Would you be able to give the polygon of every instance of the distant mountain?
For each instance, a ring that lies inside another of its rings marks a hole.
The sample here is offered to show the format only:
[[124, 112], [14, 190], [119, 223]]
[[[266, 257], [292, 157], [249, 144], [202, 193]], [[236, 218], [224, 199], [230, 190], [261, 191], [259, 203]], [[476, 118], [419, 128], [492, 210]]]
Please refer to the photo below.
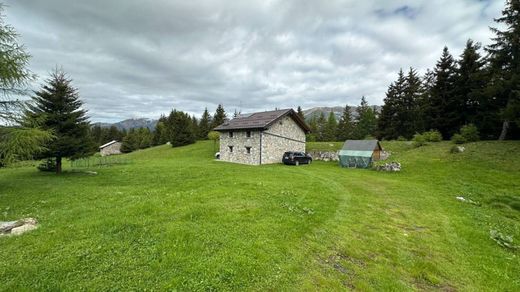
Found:
[[149, 119], [145, 118], [140, 118], [138, 119], [130, 119], [124, 120], [116, 123], [110, 124], [112, 123], [93, 123], [93, 126], [99, 126], [107, 128], [112, 126], [112, 125], [116, 126], [119, 130], [127, 130], [138, 128], [147, 128], [151, 130], [154, 130], [158, 121], [158, 120]]
[[[304, 110], [303, 111], [305, 119], [308, 123], [313, 117], [319, 117], [319, 115], [323, 112], [326, 118], [328, 118], [328, 116], [331, 111], [333, 112], [338, 122], [341, 117], [343, 112], [344, 107], [342, 106], [336, 106], [334, 107], [315, 107], [310, 109]], [[351, 115], [353, 118], [357, 118], [357, 106], [352, 106], [350, 107]], [[376, 111], [378, 114], [381, 110], [381, 106], [372, 106]]]

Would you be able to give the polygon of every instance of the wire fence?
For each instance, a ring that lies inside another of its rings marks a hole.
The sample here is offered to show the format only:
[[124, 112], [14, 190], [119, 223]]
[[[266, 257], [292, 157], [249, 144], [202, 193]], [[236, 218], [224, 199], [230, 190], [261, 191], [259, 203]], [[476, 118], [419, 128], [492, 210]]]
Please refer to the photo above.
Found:
[[127, 159], [118, 155], [114, 155], [110, 156], [95, 156], [84, 158], [73, 160], [70, 161], [71, 168], [83, 168], [96, 167], [116, 165], [123, 164], [127, 164], [131, 162]]

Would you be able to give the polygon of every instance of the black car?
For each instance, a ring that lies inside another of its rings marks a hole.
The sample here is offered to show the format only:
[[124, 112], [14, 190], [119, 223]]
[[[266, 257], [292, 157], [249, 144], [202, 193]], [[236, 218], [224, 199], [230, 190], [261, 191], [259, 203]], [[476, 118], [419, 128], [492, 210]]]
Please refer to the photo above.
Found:
[[289, 165], [289, 164], [299, 166], [297, 165], [304, 164], [311, 164], [312, 162], [312, 157], [309, 155], [303, 152], [285, 152], [283, 156], [282, 161], [284, 164]]

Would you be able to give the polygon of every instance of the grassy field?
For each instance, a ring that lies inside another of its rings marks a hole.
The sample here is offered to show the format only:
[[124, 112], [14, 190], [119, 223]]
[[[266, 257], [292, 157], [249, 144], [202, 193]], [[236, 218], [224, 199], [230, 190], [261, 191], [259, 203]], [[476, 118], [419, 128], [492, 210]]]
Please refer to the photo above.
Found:
[[[280, 165], [254, 167], [214, 161], [212, 142], [199, 142], [194, 145], [177, 148], [162, 146], [124, 155], [125, 164], [91, 167], [98, 175], [69, 171], [59, 176], [49, 173], [41, 173], [29, 166], [0, 169], [0, 222], [33, 216], [40, 221], [40, 228], [19, 237], [0, 237], [0, 289], [5, 291], [26, 290], [293, 290], [423, 290], [520, 291], [520, 251], [503, 248], [490, 238], [490, 230], [514, 237], [516, 245], [520, 245], [520, 142], [483, 142], [466, 144], [467, 152], [449, 155], [450, 144], [445, 142], [414, 149], [403, 142], [382, 143], [384, 147], [393, 152], [391, 159], [403, 163], [401, 173], [380, 173], [370, 170], [342, 169], [335, 163], [317, 162], [307, 166], [292, 167]], [[473, 204], [458, 201], [455, 196], [463, 196], [479, 203]], [[322, 148], [317, 143], [308, 148]]]

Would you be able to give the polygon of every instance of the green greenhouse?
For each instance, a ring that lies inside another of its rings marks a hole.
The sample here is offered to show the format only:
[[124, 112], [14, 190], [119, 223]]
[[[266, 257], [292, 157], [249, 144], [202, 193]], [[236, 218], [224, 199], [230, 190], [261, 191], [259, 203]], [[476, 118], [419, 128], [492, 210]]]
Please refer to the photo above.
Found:
[[342, 148], [339, 153], [339, 162], [341, 167], [366, 168], [370, 167], [373, 161], [380, 160], [382, 148], [378, 140], [346, 140]]

